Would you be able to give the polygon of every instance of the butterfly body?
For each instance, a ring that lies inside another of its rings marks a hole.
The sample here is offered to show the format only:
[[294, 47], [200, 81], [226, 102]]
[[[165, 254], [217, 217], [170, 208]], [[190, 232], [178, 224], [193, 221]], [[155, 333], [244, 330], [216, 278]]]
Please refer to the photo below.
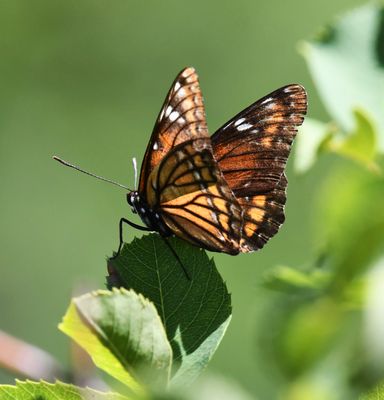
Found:
[[138, 190], [128, 194], [128, 202], [149, 230], [158, 231], [163, 237], [175, 235], [195, 245], [208, 250], [235, 255], [241, 252], [248, 252], [260, 249], [278, 230], [284, 219], [287, 180], [284, 173], [286, 163], [297, 128], [303, 121], [307, 105], [306, 93], [302, 86], [294, 84], [279, 89], [249, 106], [224, 125], [211, 137], [208, 133], [203, 102], [196, 72], [193, 68], [185, 68], [177, 77], [170, 89], [157, 120], [142, 163]]
[[156, 210], [152, 210], [144, 199], [140, 197], [140, 194], [136, 191], [128, 192], [127, 199], [128, 204], [132, 207], [132, 212], [138, 214], [141, 219], [146, 226], [152, 231], [159, 232], [162, 236], [167, 237], [172, 235], [172, 232], [167, 226], [162, 219], [160, 215]]

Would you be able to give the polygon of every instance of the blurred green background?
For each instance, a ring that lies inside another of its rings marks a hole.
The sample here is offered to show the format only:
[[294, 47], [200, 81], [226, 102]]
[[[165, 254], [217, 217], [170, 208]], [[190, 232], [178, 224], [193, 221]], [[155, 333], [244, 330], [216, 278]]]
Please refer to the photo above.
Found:
[[[0, 0], [0, 243], [0, 328], [47, 350], [64, 363], [68, 362], [68, 339], [56, 329], [74, 289], [82, 283], [94, 289], [105, 286], [106, 259], [118, 245], [118, 219], [123, 216], [132, 217], [123, 191], [66, 169], [51, 161], [51, 155], [56, 154], [94, 172], [133, 187], [132, 157], [142, 158], [156, 117], [169, 86], [180, 69], [191, 64], [197, 69], [205, 100], [209, 128], [211, 132], [247, 105], [280, 86], [295, 82], [303, 84], [309, 93], [309, 116], [328, 119], [316, 93], [303, 58], [295, 51], [298, 41], [308, 38], [337, 14], [362, 2], [351, 0], [309, 2], [304, 0], [280, 1], [151, 1], [139, 2], [116, 0], [107, 2], [98, 0]], [[321, 161], [309, 175], [297, 177], [288, 166], [289, 185], [286, 222], [279, 233], [261, 252], [235, 257], [215, 255], [216, 264], [226, 280], [232, 296], [234, 311], [232, 323], [209, 368], [234, 380], [251, 393], [263, 399], [274, 398], [279, 377], [270, 375], [257, 339], [272, 294], [260, 286], [262, 273], [277, 264], [302, 265], [320, 245], [312, 235], [311, 219], [318, 189], [329, 166]], [[13, 382], [13, 375], [0, 372], [1, 383]], [[141, 233], [126, 229], [126, 240]]]

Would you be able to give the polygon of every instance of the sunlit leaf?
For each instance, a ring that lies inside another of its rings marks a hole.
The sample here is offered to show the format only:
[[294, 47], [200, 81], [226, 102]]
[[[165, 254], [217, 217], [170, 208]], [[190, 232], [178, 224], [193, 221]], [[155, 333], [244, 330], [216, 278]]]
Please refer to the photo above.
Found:
[[295, 168], [297, 172], [302, 173], [311, 168], [320, 154], [326, 152], [332, 152], [360, 163], [369, 169], [374, 172], [379, 172], [380, 168], [375, 162], [378, 153], [377, 142], [377, 132], [370, 118], [366, 112], [359, 109], [353, 111], [355, 126], [351, 132], [341, 132], [335, 124], [327, 124], [311, 119], [306, 119], [301, 129], [296, 141], [295, 164]]
[[42, 381], [38, 382], [26, 381], [16, 381], [16, 385], [0, 385], [0, 400], [83, 400], [133, 400], [133, 397], [127, 397], [113, 392], [105, 393], [88, 388], [81, 388], [73, 385], [57, 382], [53, 384]]
[[374, 164], [374, 160], [377, 154], [377, 144], [376, 131], [367, 114], [362, 110], [354, 109], [355, 125], [353, 130], [346, 136], [335, 141], [330, 145], [332, 150], [344, 156], [348, 157], [366, 165], [373, 170], [378, 170], [379, 168]]
[[356, 166], [350, 165], [334, 169], [318, 192], [316, 197], [318, 202], [316, 223], [317, 233], [316, 241], [327, 243], [328, 252], [333, 261], [334, 276], [332, 280], [331, 285], [335, 293], [340, 293], [350, 283], [371, 266], [371, 264], [384, 249], [384, 209], [382, 205], [384, 196], [384, 181], [383, 177], [372, 174]]
[[359, 399], [360, 400], [384, 400], [384, 383], [383, 383], [379, 385], [372, 390], [367, 393], [360, 396]]
[[384, 25], [384, 18], [383, 7], [377, 3], [369, 3], [350, 12], [338, 19], [315, 40], [306, 43], [301, 47], [319, 93], [332, 119], [336, 121], [343, 131], [352, 131], [354, 127], [353, 115], [351, 110], [358, 108], [368, 110], [379, 130], [379, 146], [382, 152], [384, 148], [384, 43], [383, 39]]
[[125, 384], [136, 393], [143, 393], [144, 389], [139, 382], [144, 382], [152, 385], [157, 384], [166, 385], [169, 377], [172, 356], [172, 352], [156, 309], [150, 301], [132, 291], [114, 289], [113, 291], [99, 291], [73, 299], [69, 308], [59, 328], [86, 350], [98, 367]]
[[129, 244], [125, 244], [119, 257], [109, 260], [109, 271], [113, 278], [108, 282], [114, 284], [118, 283], [128, 289], [131, 288], [143, 295], [154, 303], [162, 320], [173, 349], [173, 376], [172, 383], [177, 386], [192, 382], [207, 364], [216, 349], [224, 334], [231, 317], [231, 301], [226, 286], [217, 270], [213, 261], [209, 259], [204, 251], [176, 238], [170, 239], [170, 243], [190, 275], [192, 279], [188, 279], [178, 261], [158, 234], [151, 234], [135, 240]]

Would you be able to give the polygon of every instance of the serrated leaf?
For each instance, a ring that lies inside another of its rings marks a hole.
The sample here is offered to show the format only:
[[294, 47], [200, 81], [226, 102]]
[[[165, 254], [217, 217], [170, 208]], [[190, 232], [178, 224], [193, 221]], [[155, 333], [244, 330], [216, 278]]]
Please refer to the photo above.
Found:
[[322, 36], [303, 45], [302, 50], [322, 100], [330, 115], [345, 132], [352, 131], [354, 127], [354, 122], [351, 110], [361, 108], [369, 111], [379, 131], [379, 143], [380, 151], [384, 150], [384, 46], [383, 42], [384, 20], [383, 6], [371, 2], [344, 15], [328, 28]]
[[379, 385], [372, 390], [367, 393], [360, 396], [359, 399], [360, 400], [384, 400], [384, 383], [383, 383]]
[[16, 381], [16, 385], [0, 385], [0, 400], [83, 400], [133, 400], [133, 398], [110, 392], [106, 393], [101, 392], [88, 388], [81, 388], [73, 385], [57, 382], [53, 384], [42, 381], [38, 382], [26, 381]]
[[131, 288], [141, 293], [154, 303], [164, 324], [168, 338], [172, 346], [174, 363], [172, 383], [177, 386], [189, 383], [202, 371], [215, 351], [225, 332], [231, 317], [231, 302], [226, 286], [217, 270], [213, 261], [209, 259], [204, 251], [176, 238], [168, 240], [193, 279], [188, 280], [178, 261], [158, 234], [150, 234], [125, 245], [117, 258], [109, 260], [109, 271], [113, 273], [114, 283], [118, 275], [118, 282], [127, 289]]
[[153, 385], [166, 385], [169, 378], [172, 356], [172, 352], [161, 321], [153, 304], [142, 296], [132, 291], [114, 289], [113, 291], [102, 290], [74, 298], [59, 328], [86, 350], [98, 367], [125, 384], [134, 392], [141, 394], [145, 391], [139, 382], [143, 382]]
[[295, 143], [295, 152], [294, 165], [296, 172], [303, 173], [309, 170], [313, 165], [316, 162], [318, 154], [333, 131], [333, 128], [328, 124], [310, 118], [306, 118], [303, 124], [300, 128]]

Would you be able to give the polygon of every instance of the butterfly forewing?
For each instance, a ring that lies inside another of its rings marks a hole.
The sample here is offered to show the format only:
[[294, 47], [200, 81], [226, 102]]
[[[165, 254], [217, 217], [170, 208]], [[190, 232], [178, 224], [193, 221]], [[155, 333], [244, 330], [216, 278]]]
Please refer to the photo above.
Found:
[[194, 244], [209, 250], [237, 254], [239, 250], [241, 223], [241, 209], [236, 199], [223, 178], [221, 173], [213, 156], [210, 140], [206, 138], [189, 140], [174, 147], [151, 174], [150, 178], [147, 184], [147, 197], [149, 206], [154, 209], [158, 209], [164, 221], [176, 235]]
[[293, 140], [297, 132], [297, 127], [302, 124], [307, 106], [306, 93], [301, 85], [289, 85], [271, 93], [253, 104], [241, 112], [216, 132], [211, 138], [216, 158], [227, 182], [236, 195], [260, 193], [273, 189], [279, 181], [284, 170]]
[[155, 124], [154, 129], [143, 160], [140, 177], [139, 186], [139, 192], [144, 192], [147, 180], [151, 173], [172, 148], [185, 141], [198, 138], [208, 138], [208, 133], [205, 116], [204, 106], [197, 75], [194, 68], [189, 67], [180, 72], [173, 83], [163, 105]]
[[285, 191], [287, 183], [284, 171], [293, 140], [297, 132], [297, 128], [302, 124], [307, 107], [307, 100], [306, 93], [303, 87], [299, 85], [289, 85], [271, 93], [253, 104], [237, 115], [215, 133], [212, 137], [212, 143], [216, 159], [226, 181], [238, 200], [243, 210], [243, 224], [240, 250], [244, 252], [256, 250], [262, 247], [278, 230], [284, 219], [284, 205], [286, 200]]

